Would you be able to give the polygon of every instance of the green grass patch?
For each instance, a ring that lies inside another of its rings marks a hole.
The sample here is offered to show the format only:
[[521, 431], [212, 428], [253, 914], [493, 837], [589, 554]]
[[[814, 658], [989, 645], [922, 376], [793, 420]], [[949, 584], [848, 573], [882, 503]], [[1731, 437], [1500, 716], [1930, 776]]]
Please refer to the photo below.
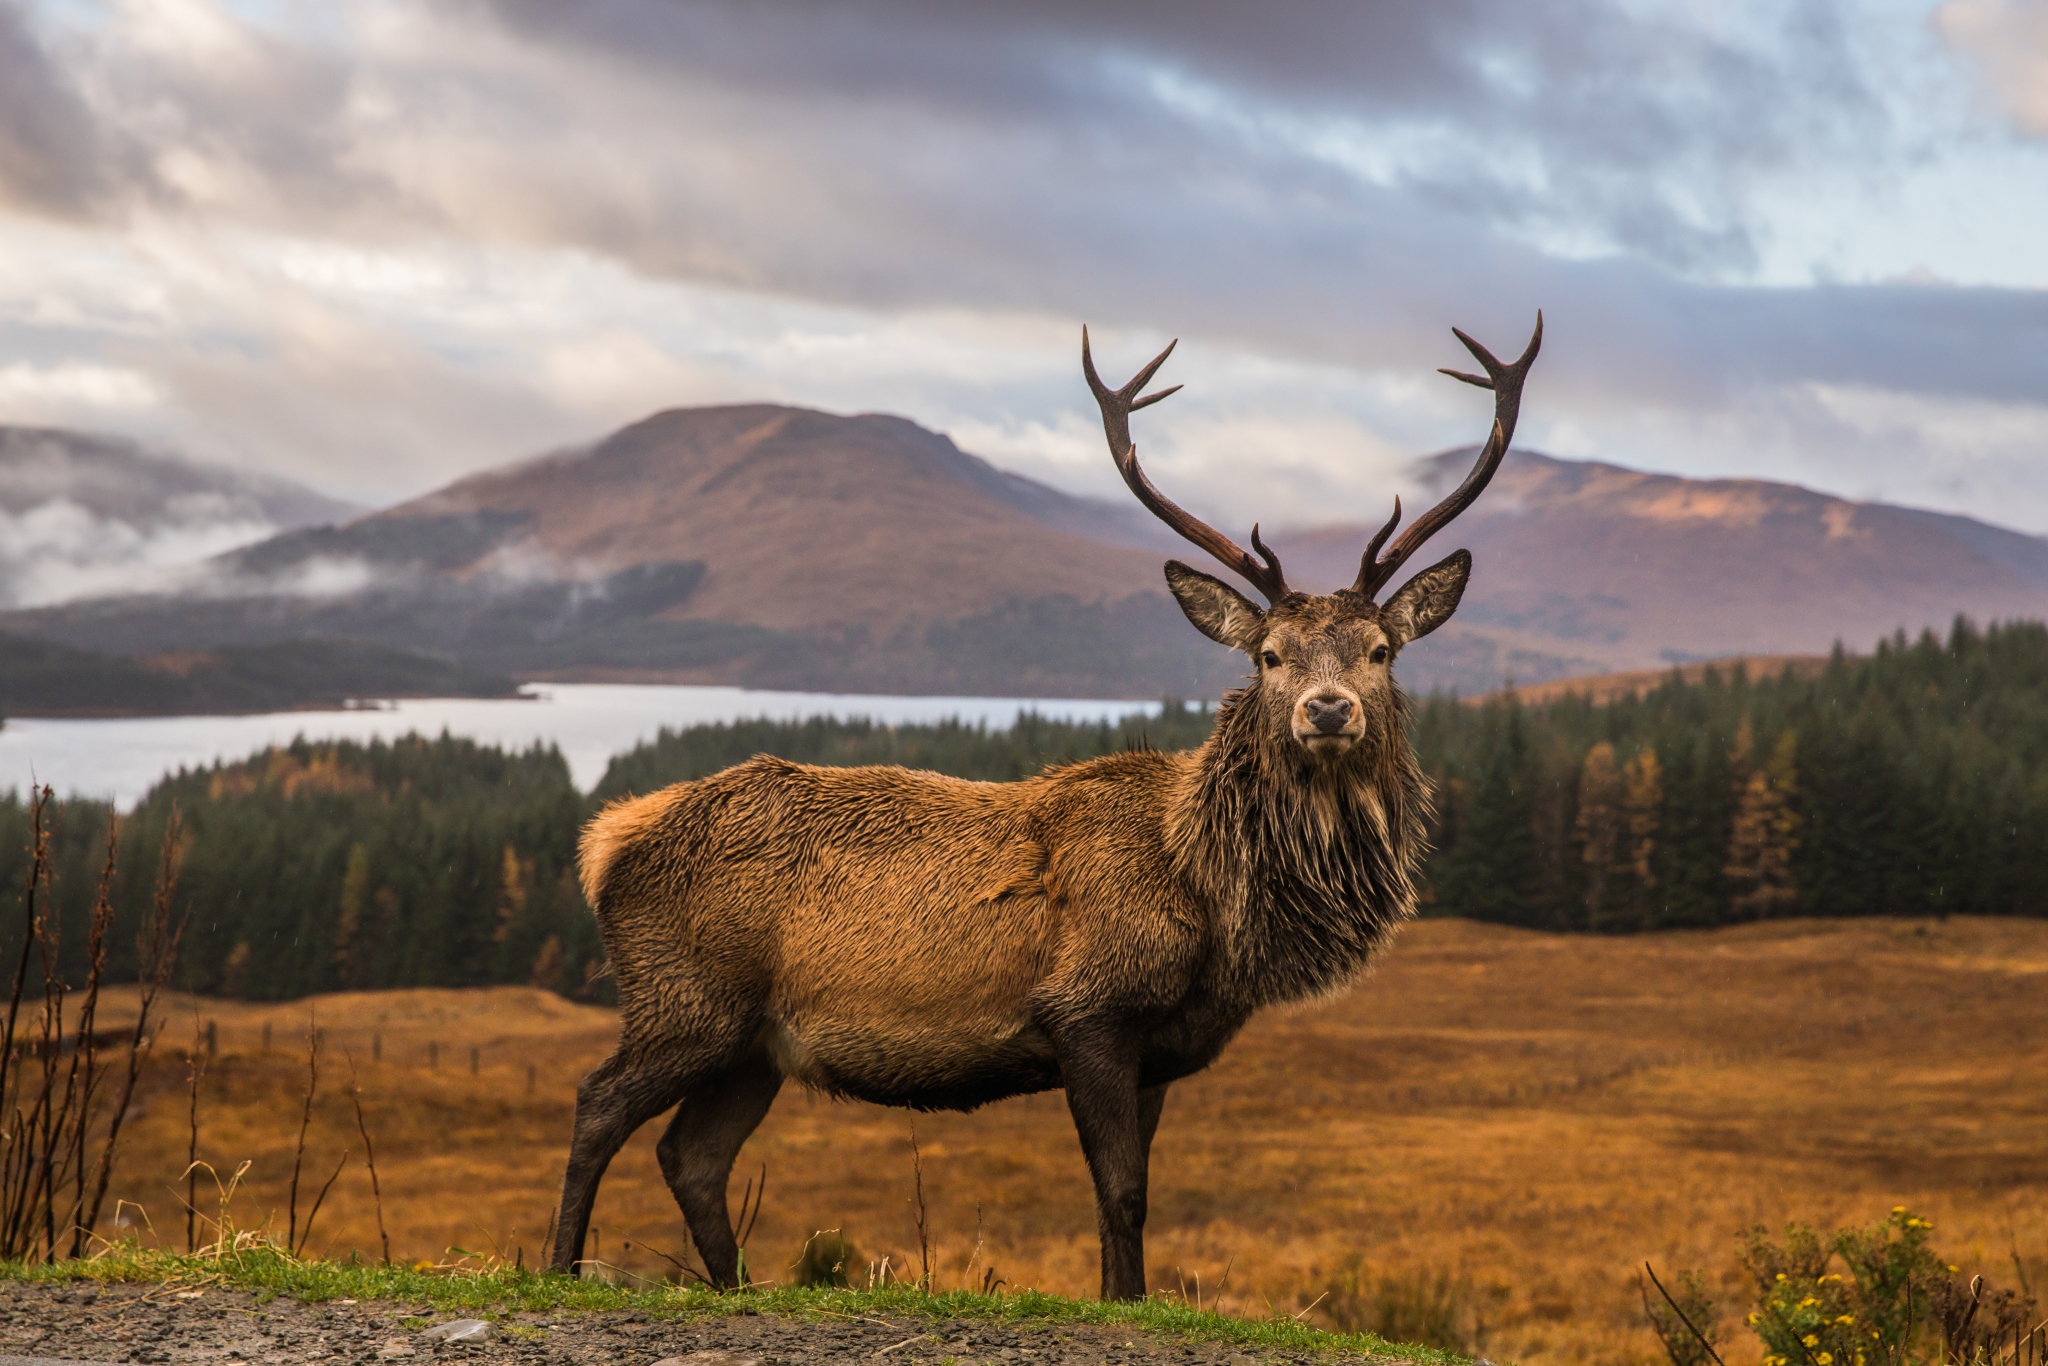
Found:
[[1426, 1366], [1458, 1366], [1466, 1359], [1440, 1350], [1388, 1342], [1374, 1335], [1331, 1332], [1312, 1327], [1282, 1313], [1263, 1319], [1224, 1315], [1165, 1296], [1125, 1304], [1078, 1300], [1031, 1290], [992, 1294], [958, 1291], [926, 1292], [901, 1283], [869, 1290], [763, 1286], [725, 1293], [648, 1281], [625, 1284], [510, 1268], [414, 1267], [296, 1259], [277, 1249], [260, 1246], [199, 1257], [119, 1244], [91, 1258], [51, 1263], [0, 1262], [0, 1278], [33, 1282], [156, 1282], [168, 1288], [221, 1287], [312, 1302], [334, 1300], [387, 1301], [485, 1317], [530, 1312], [633, 1310], [641, 1313], [703, 1318], [741, 1314], [1007, 1323], [1118, 1325], [1149, 1333], [1256, 1348], [1337, 1356], [1396, 1358]]

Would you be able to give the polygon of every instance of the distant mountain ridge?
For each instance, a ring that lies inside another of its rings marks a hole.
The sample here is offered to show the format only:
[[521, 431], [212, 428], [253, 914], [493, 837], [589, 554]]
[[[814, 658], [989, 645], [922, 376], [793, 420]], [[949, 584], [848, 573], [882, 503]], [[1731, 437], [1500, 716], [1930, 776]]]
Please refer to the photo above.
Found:
[[907, 420], [880, 415], [845, 417], [769, 404], [660, 412], [591, 446], [472, 476], [424, 497], [338, 527], [304, 528], [213, 559], [203, 589], [179, 599], [101, 598], [0, 617], [0, 630], [133, 654], [337, 636], [445, 653], [468, 664], [533, 678], [713, 682], [826, 690], [1023, 695], [1213, 695], [1241, 674], [1240, 664], [1188, 628], [1162, 587], [1160, 542], [1142, 511], [1081, 498], [1000, 471]]
[[[1196, 634], [1162, 589], [1161, 564], [1169, 555], [1215, 570], [1136, 507], [1076, 497], [998, 469], [902, 418], [752, 404], [663, 411], [589, 446], [474, 475], [419, 499], [336, 526], [305, 526], [209, 559], [183, 595], [110, 596], [0, 615], [0, 631], [134, 655], [323, 638], [362, 640], [516, 677], [724, 683], [814, 690], [1064, 696], [1215, 696], [1243, 676], [1243, 660]], [[1821, 654], [1838, 639], [1859, 652], [1896, 629], [1944, 628], [1959, 611], [1981, 620], [2048, 616], [2048, 541], [1956, 516], [1849, 500], [1762, 480], [1692, 480], [1514, 451], [1481, 501], [1423, 552], [1425, 563], [1464, 545], [1476, 556], [1472, 585], [1454, 622], [1404, 653], [1398, 671], [1409, 688], [1468, 692], [1726, 656]], [[1362, 521], [1273, 535], [1291, 582], [1322, 592], [1350, 582], [1373, 527]], [[1424, 461], [1426, 481], [1453, 482], [1470, 466], [1469, 448]]]
[[[1437, 539], [1470, 548], [1476, 561], [1471, 585], [1447, 638], [1479, 669], [1490, 659], [1496, 677], [1530, 682], [1730, 656], [1822, 654], [1838, 639], [1857, 652], [1899, 629], [1945, 628], [1958, 612], [1982, 622], [2048, 615], [2048, 541], [1955, 515], [1842, 499], [1800, 487], [1751, 479], [1696, 480], [1512, 450], [1481, 500]], [[1316, 528], [1283, 541], [1287, 564], [1319, 579], [1355, 573], [1358, 546], [1371, 529], [1362, 524]], [[1422, 462], [1428, 480], [1445, 489], [1464, 474], [1476, 452], [1467, 447]]]

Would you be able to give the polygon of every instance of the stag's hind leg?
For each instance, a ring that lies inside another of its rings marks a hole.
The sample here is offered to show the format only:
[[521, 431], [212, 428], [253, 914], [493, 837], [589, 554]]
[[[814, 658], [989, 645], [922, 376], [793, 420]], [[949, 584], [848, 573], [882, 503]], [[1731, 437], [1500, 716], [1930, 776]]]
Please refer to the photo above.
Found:
[[656, 1148], [663, 1174], [683, 1214], [708, 1276], [716, 1287], [726, 1290], [739, 1284], [738, 1248], [726, 1201], [732, 1169], [742, 1145], [767, 1114], [783, 1081], [782, 1074], [767, 1056], [755, 1053], [725, 1072], [692, 1086]]
[[690, 1084], [692, 1059], [686, 1054], [623, 1044], [578, 1086], [573, 1138], [565, 1173], [552, 1259], [555, 1271], [570, 1271], [581, 1258], [599, 1182], [612, 1158], [639, 1127], [679, 1100]]

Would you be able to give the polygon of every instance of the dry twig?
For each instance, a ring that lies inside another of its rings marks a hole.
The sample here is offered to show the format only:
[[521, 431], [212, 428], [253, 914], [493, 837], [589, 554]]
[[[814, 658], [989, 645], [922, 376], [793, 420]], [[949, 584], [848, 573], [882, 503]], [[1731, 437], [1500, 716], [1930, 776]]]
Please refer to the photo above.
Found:
[[[1646, 1261], [1643, 1267], [1651, 1282], [1680, 1321], [1695, 1337], [1717, 1366], [1726, 1365], [1707, 1337], [1692, 1321], [1679, 1306], [1657, 1277], [1650, 1263]], [[1645, 1302], [1647, 1311], [1647, 1296]]]
[[381, 1189], [374, 1156], [374, 1149], [366, 1124], [361, 1099], [361, 1091], [351, 1053], [344, 1048], [344, 1055], [350, 1070], [351, 1096], [360, 1135], [364, 1143], [382, 1249], [383, 1263], [388, 1266], [391, 1262], [390, 1245], [381, 1203]]
[[308, 1044], [308, 1083], [302, 1107], [302, 1119], [297, 1141], [289, 1193], [287, 1249], [296, 1255], [299, 1247], [297, 1201], [307, 1134], [317, 1089], [319, 1040], [315, 1013], [309, 1008], [307, 1040]]

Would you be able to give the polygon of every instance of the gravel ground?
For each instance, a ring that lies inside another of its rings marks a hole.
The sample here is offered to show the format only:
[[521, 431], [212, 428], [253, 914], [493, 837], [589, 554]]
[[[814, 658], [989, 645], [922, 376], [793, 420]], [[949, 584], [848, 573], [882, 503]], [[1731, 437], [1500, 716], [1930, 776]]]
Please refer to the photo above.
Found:
[[575, 1363], [579, 1366], [773, 1366], [864, 1361], [874, 1366], [1004, 1363], [1010, 1366], [1166, 1366], [1277, 1366], [1314, 1360], [1303, 1355], [1192, 1342], [1121, 1327], [742, 1315], [690, 1321], [631, 1312], [515, 1314], [494, 1323], [480, 1344], [437, 1342], [428, 1334], [460, 1316], [423, 1306], [384, 1302], [307, 1304], [218, 1289], [177, 1293], [143, 1284], [42, 1284], [0, 1283], [0, 1354], [101, 1362], [170, 1363], [418, 1363]]

